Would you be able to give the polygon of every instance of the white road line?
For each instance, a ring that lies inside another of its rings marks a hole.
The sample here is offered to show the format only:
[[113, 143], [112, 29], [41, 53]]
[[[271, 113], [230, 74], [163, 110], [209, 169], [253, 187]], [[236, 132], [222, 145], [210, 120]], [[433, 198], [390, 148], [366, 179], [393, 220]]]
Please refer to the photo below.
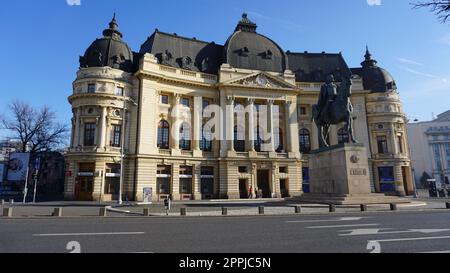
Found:
[[344, 230], [340, 232], [350, 232], [346, 234], [339, 234], [339, 236], [358, 236], [365, 235], [363, 236], [372, 235], [392, 234], [405, 233], [423, 233], [427, 234], [434, 233], [439, 233], [446, 232], [450, 231], [450, 229], [411, 229], [407, 230], [387, 231], [381, 231], [384, 230], [392, 230], [392, 228], [386, 228], [382, 229], [364, 229]]
[[33, 236], [38, 237], [42, 237], [61, 236], [94, 236], [113, 235], [138, 235], [145, 234], [145, 232], [110, 232], [108, 233], [73, 233], [47, 234], [33, 234]]
[[356, 221], [360, 220], [364, 218], [372, 218], [370, 217], [342, 217], [342, 218], [323, 220], [307, 220], [291, 221], [287, 221], [284, 223], [313, 223], [318, 222], [316, 223], [323, 222], [331, 222], [348, 221]]
[[427, 240], [431, 240], [446, 239], [450, 239], [450, 236], [440, 236], [438, 237], [427, 237], [409, 238], [403, 238], [393, 239], [375, 240], [369, 240], [367, 241], [384, 242], [391, 242], [408, 241], [412, 241]]
[[445, 250], [447, 251], [437, 251], [423, 252], [419, 252], [417, 253], [428, 254], [426, 253], [431, 254], [435, 253], [433, 254], [446, 253], [450, 253], [450, 250]]
[[325, 226], [313, 226], [307, 227], [305, 228], [311, 229], [334, 228], [354, 227], [371, 226], [376, 226], [380, 224], [372, 223], [374, 224], [361, 224], [347, 225], [343, 225]]

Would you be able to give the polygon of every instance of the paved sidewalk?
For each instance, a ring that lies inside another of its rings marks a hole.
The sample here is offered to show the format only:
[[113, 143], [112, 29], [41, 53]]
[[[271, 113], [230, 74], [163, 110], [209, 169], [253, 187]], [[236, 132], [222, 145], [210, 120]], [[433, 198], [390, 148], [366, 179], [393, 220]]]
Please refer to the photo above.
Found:
[[[295, 213], [295, 206], [301, 205], [301, 214], [324, 214], [329, 213], [329, 206], [322, 204], [300, 204], [295, 202], [281, 200], [266, 199], [264, 200], [222, 200], [200, 201], [184, 201], [172, 202], [172, 206], [168, 216], [180, 216], [180, 208], [186, 208], [187, 216], [218, 216], [222, 215], [222, 207], [228, 208], [228, 215], [232, 216], [259, 215], [258, 206], [264, 206], [264, 214], [269, 215], [286, 215]], [[163, 202], [155, 202], [151, 204], [142, 204], [142, 205], [131, 203], [119, 206], [114, 202], [75, 202], [61, 201], [59, 202], [46, 202], [35, 204], [28, 204], [24, 205], [20, 203], [11, 204], [7, 203], [0, 207], [13, 207], [13, 217], [48, 217], [52, 215], [54, 208], [61, 207], [63, 217], [97, 217], [101, 208], [107, 207], [108, 210], [107, 215], [111, 217], [122, 217], [143, 216], [143, 209], [148, 208], [150, 216], [167, 216]], [[417, 210], [429, 210], [446, 209], [445, 203], [449, 199], [410, 199], [413, 201], [408, 204], [397, 204], [398, 210], [406, 211]], [[344, 206], [336, 206], [336, 212], [340, 213], [353, 212], [360, 212], [360, 206], [356, 205], [348, 205]], [[368, 205], [368, 211], [390, 211], [389, 203], [381, 205]]]

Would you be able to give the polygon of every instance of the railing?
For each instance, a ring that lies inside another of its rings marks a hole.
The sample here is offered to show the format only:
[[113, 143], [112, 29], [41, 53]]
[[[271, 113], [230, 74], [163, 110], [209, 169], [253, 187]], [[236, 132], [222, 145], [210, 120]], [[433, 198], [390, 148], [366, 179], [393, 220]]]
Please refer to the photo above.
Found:
[[177, 74], [194, 78], [203, 79], [210, 81], [217, 81], [217, 77], [216, 75], [201, 73], [202, 72], [197, 72], [181, 69], [179, 69], [167, 66], [161, 65], [159, 65], [159, 70], [162, 71]]

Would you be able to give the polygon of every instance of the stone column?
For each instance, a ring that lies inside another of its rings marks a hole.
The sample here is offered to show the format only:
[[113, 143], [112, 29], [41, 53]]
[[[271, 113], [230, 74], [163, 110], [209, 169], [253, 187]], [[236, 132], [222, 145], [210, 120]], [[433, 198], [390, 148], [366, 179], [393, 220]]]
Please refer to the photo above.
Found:
[[180, 133], [180, 127], [181, 123], [179, 119], [180, 114], [179, 112], [180, 108], [181, 96], [180, 94], [175, 94], [174, 102], [172, 105], [172, 124], [171, 129], [172, 143], [172, 153], [174, 152], [173, 150], [177, 150], [176, 151], [180, 149], [179, 145]]
[[178, 164], [172, 164], [172, 177], [171, 175], [172, 180], [171, 191], [172, 199], [175, 200], [180, 200], [180, 184], [179, 177], [180, 169]]
[[79, 145], [80, 145], [81, 141], [80, 140], [80, 114], [81, 110], [82, 109], [79, 108], [75, 109], [75, 121], [74, 136], [73, 145], [71, 146], [75, 147]]
[[274, 100], [267, 100], [268, 108], [268, 120], [269, 118], [268, 125], [268, 131], [270, 131], [270, 135], [271, 139], [269, 148], [269, 152], [275, 152], [275, 142], [274, 144], [275, 137], [274, 118]]
[[247, 151], [251, 152], [255, 152], [254, 146], [255, 136], [254, 131], [255, 133], [254, 113], [254, 99], [248, 99], [247, 103], [248, 115], [247, 132], [246, 147]]
[[202, 97], [200, 96], [195, 96], [194, 100], [193, 119], [193, 136], [192, 140], [193, 146], [194, 156], [197, 156], [200, 151], [200, 141], [202, 137], [202, 136], [201, 132], [203, 128], [202, 127]]
[[287, 101], [285, 107], [286, 119], [285, 117], [286, 123], [286, 132], [287, 146], [287, 150], [289, 154], [289, 157], [300, 157], [299, 150], [300, 150], [299, 145], [299, 130], [298, 123], [297, 110], [296, 106], [297, 104], [291, 101]]
[[281, 197], [280, 190], [280, 185], [277, 178], [277, 174], [278, 164], [275, 162], [273, 162], [271, 174], [272, 180], [272, 198], [278, 198], [280, 195]]
[[202, 199], [201, 188], [201, 165], [199, 164], [195, 164], [192, 166], [193, 170], [193, 190], [194, 200], [200, 200]]
[[228, 141], [228, 151], [234, 152], [234, 97], [230, 96], [227, 98], [226, 115], [226, 138]]
[[[106, 133], [107, 135], [106, 126], [107, 107], [102, 107], [101, 109], [101, 113], [99, 131], [99, 148], [104, 149], [106, 146]], [[121, 141], [123, 141], [122, 139]], [[123, 128], [122, 129], [123, 131]]]

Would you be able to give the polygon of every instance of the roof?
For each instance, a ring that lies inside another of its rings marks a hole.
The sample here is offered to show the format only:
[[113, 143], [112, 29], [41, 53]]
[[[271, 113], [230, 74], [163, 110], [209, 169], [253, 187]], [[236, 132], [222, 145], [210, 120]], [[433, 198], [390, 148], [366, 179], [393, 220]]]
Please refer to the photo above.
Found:
[[141, 54], [150, 53], [154, 55], [158, 58], [159, 63], [167, 65], [204, 73], [217, 74], [220, 66], [222, 62], [223, 46], [210, 42], [201, 41], [193, 38], [188, 38], [155, 30], [155, 31], [141, 47], [140, 52]]
[[436, 119], [432, 121], [450, 121], [450, 110], [447, 111], [442, 113], [438, 115]]
[[326, 53], [310, 53], [306, 52], [302, 53], [287, 52], [289, 69], [295, 73], [297, 82], [324, 82], [326, 75], [333, 74], [337, 82], [340, 81], [343, 76], [350, 76], [350, 71], [341, 53], [334, 54]]

